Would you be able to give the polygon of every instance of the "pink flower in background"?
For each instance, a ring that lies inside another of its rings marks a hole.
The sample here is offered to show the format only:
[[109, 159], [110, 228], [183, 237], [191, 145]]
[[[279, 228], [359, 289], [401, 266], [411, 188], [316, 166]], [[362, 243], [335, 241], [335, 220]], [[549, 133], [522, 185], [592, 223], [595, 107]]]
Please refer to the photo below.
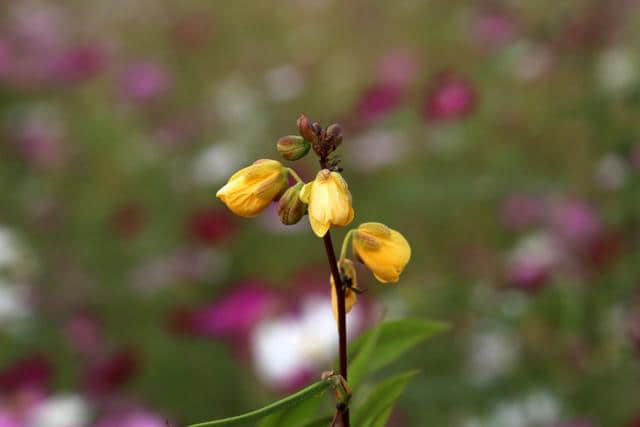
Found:
[[550, 225], [556, 236], [565, 244], [575, 249], [583, 248], [594, 242], [600, 235], [602, 231], [602, 223], [599, 215], [592, 206], [581, 200], [574, 199], [559, 201], [552, 205], [549, 219]]
[[148, 61], [140, 61], [128, 65], [121, 74], [119, 79], [120, 89], [124, 97], [134, 103], [144, 103], [152, 101], [164, 94], [169, 89], [170, 83], [170, 77], [167, 70], [159, 64]]
[[114, 232], [121, 237], [126, 239], [136, 237], [141, 232], [142, 232], [147, 222], [147, 215], [143, 206], [136, 202], [127, 202], [117, 207], [113, 213], [111, 219], [111, 226]]
[[0, 427], [23, 427], [23, 424], [13, 415], [7, 411], [0, 409]]
[[102, 45], [95, 43], [87, 43], [66, 48], [58, 56], [54, 64], [54, 71], [57, 79], [64, 83], [78, 83], [94, 77], [104, 70], [106, 63], [106, 55]]
[[178, 332], [207, 336], [238, 338], [244, 335], [268, 314], [276, 301], [276, 297], [262, 282], [255, 280], [250, 280], [245, 282], [234, 285], [231, 291], [217, 300], [203, 307], [180, 312], [174, 320], [174, 326]]
[[200, 242], [204, 244], [213, 244], [230, 235], [235, 229], [233, 218], [225, 209], [213, 208], [207, 207], [193, 212], [188, 220], [188, 225], [189, 233]]
[[636, 169], [640, 169], [640, 144], [637, 144], [632, 150], [631, 157], [630, 162], [631, 160], [631, 165]]
[[501, 9], [491, 8], [493, 9], [483, 11], [476, 16], [472, 25], [472, 41], [484, 47], [493, 48], [498, 48], [503, 46], [515, 38], [516, 30], [516, 26], [513, 17]]
[[85, 356], [92, 356], [103, 350], [104, 343], [104, 339], [101, 326], [95, 318], [85, 314], [76, 314], [67, 321], [65, 327], [65, 333], [71, 347], [77, 352]]
[[500, 208], [502, 221], [509, 229], [520, 230], [538, 223], [543, 219], [545, 212], [545, 205], [543, 201], [536, 197], [521, 193], [517, 193], [509, 196], [504, 199]]
[[9, 42], [5, 38], [0, 38], [0, 78], [6, 77], [9, 73], [11, 69], [13, 57], [12, 59], [12, 48]]
[[50, 82], [53, 75], [56, 54], [60, 51], [64, 40], [62, 16], [56, 5], [41, 2], [25, 1], [12, 3], [7, 15], [8, 38], [11, 42], [11, 48], [12, 56], [9, 76], [11, 83], [19, 87], [29, 89], [36, 88]]
[[144, 410], [138, 410], [125, 411], [121, 413], [111, 414], [104, 417], [97, 423], [95, 427], [166, 427], [168, 424], [165, 418], [164, 418], [158, 414]]
[[588, 419], [578, 419], [576, 420], [575, 420], [563, 422], [554, 426], [555, 427], [596, 427], [596, 424], [592, 421]]
[[458, 76], [453, 71], [444, 71], [435, 76], [430, 84], [426, 96], [423, 112], [425, 119], [430, 120], [453, 120], [461, 118], [471, 113], [474, 109], [476, 105], [477, 95], [475, 90], [471, 83], [467, 80]]
[[22, 124], [18, 125], [13, 138], [15, 144], [19, 153], [33, 166], [45, 169], [53, 169], [61, 167], [64, 163], [64, 150], [60, 125], [54, 118], [36, 113], [26, 118]]
[[418, 62], [413, 51], [407, 48], [397, 48], [389, 51], [382, 56], [378, 62], [377, 67], [377, 81], [403, 89], [406, 89], [415, 79], [418, 69]]

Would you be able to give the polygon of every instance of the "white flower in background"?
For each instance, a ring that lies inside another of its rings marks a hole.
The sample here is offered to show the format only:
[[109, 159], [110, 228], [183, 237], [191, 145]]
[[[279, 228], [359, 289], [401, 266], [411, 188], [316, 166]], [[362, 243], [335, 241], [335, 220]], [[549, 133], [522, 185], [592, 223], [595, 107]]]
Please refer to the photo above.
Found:
[[622, 47], [617, 47], [606, 50], [601, 54], [596, 67], [596, 77], [602, 89], [611, 95], [618, 95], [623, 94], [630, 89], [638, 81], [638, 61], [636, 56], [630, 49]]
[[18, 242], [13, 232], [6, 227], [0, 226], [0, 269], [10, 267], [19, 262], [20, 256], [20, 252]]
[[531, 393], [524, 398], [523, 405], [527, 421], [527, 425], [542, 427], [552, 425], [558, 421], [560, 410], [557, 398], [551, 393], [545, 390], [539, 390]]
[[486, 426], [497, 427], [527, 427], [527, 421], [525, 411], [523, 405], [518, 402], [508, 401], [498, 403], [495, 408]]
[[231, 124], [247, 121], [251, 121], [257, 108], [257, 100], [254, 91], [241, 79], [237, 77], [231, 77], [220, 86], [216, 88], [214, 99], [216, 111], [223, 120]]
[[79, 396], [70, 394], [68, 395], [59, 395], [48, 398], [39, 404], [29, 416], [26, 427], [85, 427], [89, 425], [90, 413], [90, 409], [86, 400]]
[[11, 327], [17, 321], [23, 320], [29, 316], [31, 311], [27, 303], [25, 288], [10, 284], [0, 279], [0, 327]]
[[277, 212], [277, 203], [272, 203], [263, 214], [258, 217], [258, 221], [265, 230], [271, 233], [285, 233], [287, 234], [304, 232], [309, 230], [309, 225], [308, 221], [300, 221], [296, 224], [288, 225], [283, 224]]
[[303, 89], [305, 84], [303, 75], [299, 69], [293, 65], [289, 64], [287, 64], [271, 69], [266, 72], [264, 77], [266, 85], [270, 93], [271, 98], [276, 101], [287, 101], [296, 98]]
[[[296, 381], [301, 375], [319, 370], [328, 365], [336, 356], [338, 333], [329, 298], [316, 294], [307, 296], [302, 303], [300, 313], [295, 315], [289, 314], [265, 321], [254, 330], [251, 339], [251, 343], [255, 366], [259, 376], [268, 384], [280, 387], [290, 385]], [[348, 331], [354, 331], [358, 329], [362, 320], [358, 305], [347, 315]]]
[[618, 190], [623, 186], [628, 173], [628, 166], [624, 158], [619, 155], [613, 153], [609, 153], [602, 157], [596, 166], [594, 177], [596, 184], [601, 188], [607, 190]]
[[193, 166], [193, 176], [195, 181], [200, 184], [216, 184], [226, 180], [233, 172], [239, 168], [246, 157], [244, 151], [236, 144], [228, 142], [218, 142], [202, 151], [195, 160]]
[[511, 370], [516, 361], [519, 351], [519, 344], [514, 337], [508, 334], [504, 331], [492, 331], [475, 335], [471, 337], [470, 344], [468, 368], [472, 379], [477, 385], [484, 385], [505, 374]]
[[356, 167], [362, 170], [370, 170], [396, 163], [402, 159], [407, 154], [409, 147], [408, 141], [404, 138], [400, 132], [383, 130], [378, 129], [370, 131], [353, 139], [347, 146], [350, 151], [348, 156]]
[[512, 72], [515, 79], [524, 83], [534, 81], [543, 76], [550, 68], [553, 62], [553, 57], [550, 49], [543, 45], [524, 41], [514, 44], [510, 51], [514, 58], [513, 63]]

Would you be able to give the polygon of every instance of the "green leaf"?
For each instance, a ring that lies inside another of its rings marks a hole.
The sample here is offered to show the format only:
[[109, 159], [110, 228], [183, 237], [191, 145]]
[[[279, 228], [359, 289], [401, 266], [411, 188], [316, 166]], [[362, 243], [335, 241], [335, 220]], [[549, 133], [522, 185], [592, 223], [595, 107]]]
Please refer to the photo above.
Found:
[[368, 372], [369, 368], [370, 359], [377, 345], [382, 327], [378, 326], [362, 337], [362, 344], [360, 345], [360, 349], [353, 361], [349, 365], [349, 384], [352, 389], [355, 389]]
[[310, 419], [314, 419], [322, 402], [321, 396], [316, 395], [295, 406], [289, 408], [268, 416], [261, 420], [258, 427], [278, 427], [283, 426], [302, 427], [308, 424]]
[[379, 416], [374, 419], [373, 417], [366, 421], [368, 424], [362, 427], [385, 427], [393, 409], [393, 405], [387, 406], [387, 408], [380, 412]]
[[305, 400], [318, 394], [330, 387], [333, 383], [329, 380], [322, 380], [311, 385], [293, 394], [264, 407], [247, 413], [232, 417], [204, 422], [190, 425], [189, 427], [203, 427], [238, 424], [243, 424], [263, 418], [278, 411], [293, 407], [299, 404]]
[[[359, 354], [353, 363], [358, 365], [357, 369], [353, 376], [357, 381], [361, 381], [364, 375], [373, 373], [389, 364], [416, 345], [436, 334], [449, 330], [449, 324], [444, 322], [428, 321], [421, 319], [403, 319], [383, 323], [361, 335], [350, 347], [350, 355]], [[373, 341], [375, 351], [368, 349], [375, 335], [378, 337]], [[362, 361], [359, 361], [360, 357], [359, 353], [363, 353]], [[376, 357], [371, 357], [373, 353]], [[350, 383], [352, 378], [350, 374]]]
[[383, 426], [390, 414], [392, 406], [395, 401], [401, 394], [412, 377], [419, 373], [419, 370], [413, 370], [390, 377], [377, 384], [367, 398], [354, 412], [352, 424], [355, 426]]

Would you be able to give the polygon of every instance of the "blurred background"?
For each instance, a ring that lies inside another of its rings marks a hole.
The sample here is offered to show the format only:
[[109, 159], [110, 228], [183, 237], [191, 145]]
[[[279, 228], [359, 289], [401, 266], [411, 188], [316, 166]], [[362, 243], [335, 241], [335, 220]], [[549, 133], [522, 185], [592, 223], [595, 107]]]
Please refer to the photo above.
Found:
[[[393, 415], [392, 426], [531, 427], [640, 426], [640, 130], [640, 2], [633, 0], [565, 0], [560, 2], [408, 0], [380, 1], [293, 0], [276, 2], [8, 0], [0, 5], [0, 421], [2, 427], [163, 427], [166, 419], [178, 425], [236, 414], [264, 404], [315, 379], [336, 357], [336, 332], [329, 306], [328, 270], [322, 244], [311, 232], [306, 219], [291, 227], [281, 226], [273, 208], [252, 221], [233, 216], [213, 195], [234, 171], [260, 158], [277, 158], [276, 139], [296, 132], [296, 117], [302, 112], [326, 125], [337, 121], [345, 127], [342, 162], [359, 222], [379, 220], [402, 232], [412, 244], [413, 256], [398, 286], [380, 286], [364, 268], [358, 273], [365, 292], [347, 321], [353, 337], [381, 318], [417, 317], [451, 322], [453, 329], [423, 344], [390, 370], [420, 367], [424, 373], [412, 382]], [[315, 176], [317, 162], [310, 156], [292, 165], [306, 180]], [[346, 230], [333, 231], [338, 246]]]

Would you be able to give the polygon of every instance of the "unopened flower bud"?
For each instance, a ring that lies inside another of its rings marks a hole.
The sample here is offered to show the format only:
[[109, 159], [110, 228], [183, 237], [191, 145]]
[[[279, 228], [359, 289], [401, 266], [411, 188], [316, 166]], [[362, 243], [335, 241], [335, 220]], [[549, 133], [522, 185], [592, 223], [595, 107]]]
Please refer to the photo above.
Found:
[[307, 205], [300, 200], [299, 196], [300, 192], [303, 187], [303, 183], [297, 183], [297, 184], [289, 188], [281, 197], [278, 203], [277, 211], [282, 223], [286, 225], [292, 225], [298, 223], [307, 211]]
[[277, 199], [286, 187], [288, 174], [287, 170], [279, 161], [263, 159], [255, 162], [251, 165], [242, 169], [231, 176], [228, 182], [216, 193], [216, 197], [223, 201], [231, 211], [240, 216], [247, 217], [253, 217], [264, 211], [271, 202]]
[[310, 151], [310, 143], [300, 136], [290, 135], [279, 138], [277, 142], [277, 149], [278, 151], [284, 159], [291, 161], [297, 160], [305, 156]]
[[302, 113], [297, 120], [297, 124], [299, 131], [300, 135], [307, 141], [312, 143], [316, 140], [317, 136], [311, 123], [309, 119]]
[[326, 130], [327, 139], [336, 147], [340, 145], [342, 141], [343, 136], [342, 135], [342, 129], [340, 125], [335, 123], [329, 126]]

